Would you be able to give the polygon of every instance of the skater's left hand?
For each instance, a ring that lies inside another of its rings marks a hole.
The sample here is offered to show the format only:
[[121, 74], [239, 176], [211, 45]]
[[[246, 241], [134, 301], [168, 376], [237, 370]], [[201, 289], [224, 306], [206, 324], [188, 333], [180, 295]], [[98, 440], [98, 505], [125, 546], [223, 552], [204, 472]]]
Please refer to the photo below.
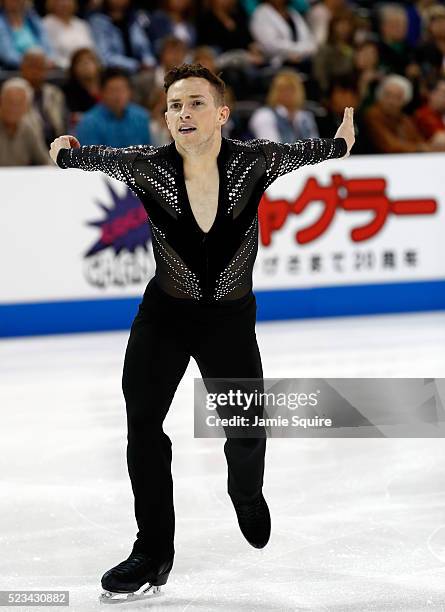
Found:
[[335, 134], [335, 138], [344, 138], [346, 142], [347, 146], [347, 152], [344, 157], [346, 158], [350, 155], [350, 151], [355, 142], [355, 134], [353, 116], [354, 109], [351, 107], [346, 107], [344, 111], [344, 115], [342, 123]]

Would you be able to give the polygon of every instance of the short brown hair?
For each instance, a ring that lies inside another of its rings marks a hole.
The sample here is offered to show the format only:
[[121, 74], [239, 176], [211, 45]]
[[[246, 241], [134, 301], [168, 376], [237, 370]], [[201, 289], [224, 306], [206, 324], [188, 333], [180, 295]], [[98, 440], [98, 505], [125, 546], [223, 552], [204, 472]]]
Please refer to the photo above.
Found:
[[190, 64], [183, 63], [181, 66], [172, 68], [165, 76], [164, 81], [164, 89], [166, 93], [171, 85], [175, 82], [179, 80], [191, 77], [196, 77], [205, 79], [210, 82], [213, 87], [214, 94], [215, 106], [220, 106], [225, 104], [225, 83], [220, 77], [203, 66], [200, 63]]

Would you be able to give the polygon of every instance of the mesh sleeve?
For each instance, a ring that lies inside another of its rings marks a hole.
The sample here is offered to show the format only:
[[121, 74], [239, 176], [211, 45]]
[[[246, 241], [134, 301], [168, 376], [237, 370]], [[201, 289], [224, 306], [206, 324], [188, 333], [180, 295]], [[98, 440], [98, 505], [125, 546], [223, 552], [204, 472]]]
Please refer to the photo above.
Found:
[[265, 140], [261, 140], [262, 150], [266, 158], [265, 189], [274, 181], [279, 177], [295, 170], [304, 165], [316, 164], [329, 159], [343, 157], [347, 152], [347, 145], [344, 138], [324, 139], [326, 138], [311, 138], [313, 139], [299, 140], [293, 143], [281, 143]]
[[136, 145], [123, 148], [115, 148], [102, 145], [89, 145], [78, 148], [62, 149], [58, 152], [57, 161], [57, 165], [63, 169], [74, 168], [89, 171], [101, 171], [114, 178], [121, 181], [127, 182], [129, 178], [130, 166], [135, 157], [138, 152], [144, 152], [156, 147], [148, 145]]

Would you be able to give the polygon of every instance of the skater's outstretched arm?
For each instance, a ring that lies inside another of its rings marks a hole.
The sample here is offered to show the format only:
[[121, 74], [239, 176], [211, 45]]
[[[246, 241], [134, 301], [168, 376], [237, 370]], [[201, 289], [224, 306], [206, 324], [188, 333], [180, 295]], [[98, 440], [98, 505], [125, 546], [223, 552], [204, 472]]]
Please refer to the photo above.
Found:
[[131, 170], [131, 165], [135, 156], [138, 151], [145, 151], [150, 148], [155, 148], [150, 145], [136, 145], [123, 148], [115, 148], [102, 145], [95, 145], [81, 146], [77, 138], [71, 135], [65, 135], [57, 138], [51, 143], [50, 151], [50, 155], [55, 164], [64, 169], [71, 168], [75, 168], [87, 171], [101, 171], [118, 180], [125, 182], [129, 179]]
[[316, 138], [301, 140], [291, 143], [278, 143], [266, 140], [262, 141], [262, 149], [266, 159], [266, 168], [264, 190], [279, 177], [293, 171], [302, 166], [312, 164], [316, 164], [331, 158], [341, 158], [349, 156], [350, 151], [355, 141], [353, 117], [353, 108], [347, 107], [344, 112], [343, 121], [336, 133], [334, 138]]

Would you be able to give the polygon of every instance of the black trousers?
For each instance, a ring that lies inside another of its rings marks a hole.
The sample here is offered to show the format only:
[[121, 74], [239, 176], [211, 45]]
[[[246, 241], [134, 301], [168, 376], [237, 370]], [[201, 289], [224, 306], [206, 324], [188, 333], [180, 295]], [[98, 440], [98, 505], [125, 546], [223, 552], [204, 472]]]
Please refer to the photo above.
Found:
[[[255, 334], [256, 302], [253, 292], [238, 300], [208, 304], [172, 297], [162, 291], [153, 278], [149, 283], [132, 325], [125, 356], [122, 384], [126, 405], [128, 432], [127, 463], [135, 500], [135, 514], [138, 527], [137, 539], [132, 550], [147, 552], [160, 557], [173, 556], [175, 523], [171, 467], [172, 453], [170, 437], [163, 431], [163, 423], [177, 389], [192, 356], [196, 361], [203, 378], [253, 378], [263, 380], [262, 364]], [[228, 467], [227, 491], [234, 502], [250, 502], [262, 491], [266, 437], [230, 438], [225, 441], [224, 450]]]

